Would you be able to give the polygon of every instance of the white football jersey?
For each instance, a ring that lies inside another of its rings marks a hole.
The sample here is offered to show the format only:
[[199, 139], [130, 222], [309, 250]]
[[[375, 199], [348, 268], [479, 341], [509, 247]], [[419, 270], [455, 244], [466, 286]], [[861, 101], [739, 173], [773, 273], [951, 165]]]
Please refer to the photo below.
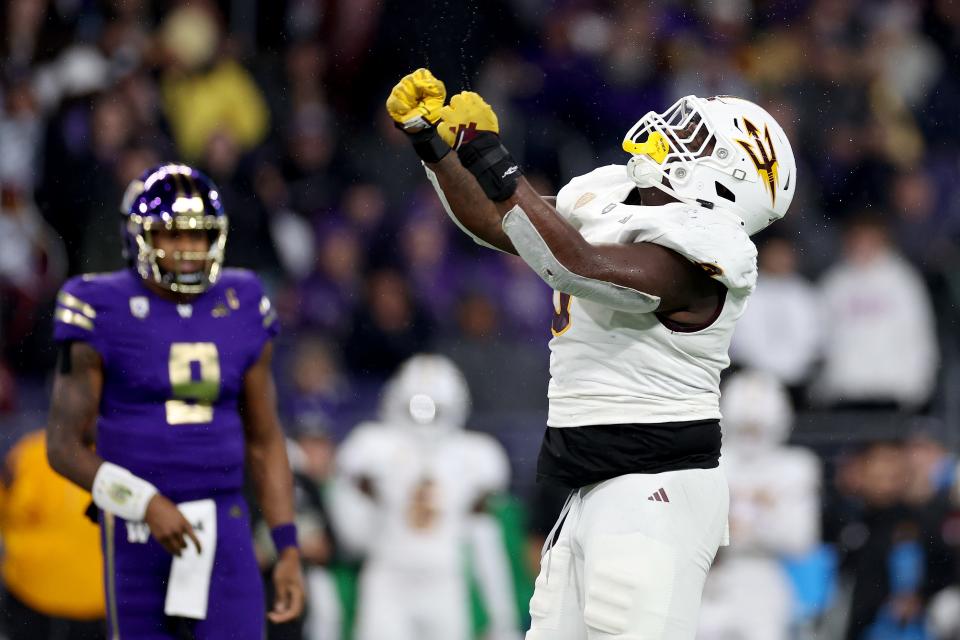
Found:
[[801, 447], [776, 447], [758, 454], [743, 454], [737, 447], [724, 445], [721, 465], [727, 476], [730, 489], [730, 516], [731, 538], [730, 554], [802, 555], [811, 551], [820, 539], [820, 463], [815, 454]]
[[722, 640], [729, 638], [748, 640], [785, 640], [789, 638], [795, 605], [792, 586], [780, 559], [789, 555], [803, 555], [813, 550], [820, 540], [820, 463], [815, 454], [802, 448], [776, 446], [764, 451], [743, 451], [734, 446], [724, 445], [721, 463], [730, 488], [730, 544], [711, 569], [704, 592], [697, 639]]
[[655, 207], [622, 204], [635, 185], [621, 165], [611, 165], [574, 179], [557, 194], [557, 209], [591, 244], [649, 242], [665, 246], [702, 265], [729, 290], [718, 317], [708, 328], [691, 333], [668, 329], [653, 313], [630, 314], [555, 292], [551, 348], [548, 426], [559, 427], [635, 423], [657, 423], [719, 419], [719, 384], [721, 371], [729, 365], [728, 351], [733, 329], [756, 282], [756, 250], [737, 217], [726, 211], [676, 203]]
[[478, 432], [451, 430], [428, 437], [414, 429], [377, 423], [358, 426], [340, 447], [337, 458], [338, 472], [346, 477], [369, 477], [376, 499], [370, 524], [365, 560], [382, 568], [413, 572], [460, 571], [463, 565], [463, 555], [468, 517], [479, 501], [488, 494], [506, 490], [509, 479], [509, 462], [501, 446], [492, 437]]

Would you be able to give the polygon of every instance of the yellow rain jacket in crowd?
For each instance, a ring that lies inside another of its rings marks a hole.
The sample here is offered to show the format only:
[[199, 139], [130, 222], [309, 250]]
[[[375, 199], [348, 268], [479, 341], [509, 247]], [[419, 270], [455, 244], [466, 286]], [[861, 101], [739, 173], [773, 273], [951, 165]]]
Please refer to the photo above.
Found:
[[266, 137], [269, 129], [269, 113], [266, 102], [251, 75], [237, 62], [225, 59], [208, 71], [191, 74], [168, 74], [161, 83], [163, 101], [177, 147], [185, 160], [192, 161], [202, 158], [207, 145], [215, 134], [222, 133], [229, 136], [243, 150], [252, 148]]
[[34, 610], [49, 616], [79, 620], [91, 620], [105, 617], [102, 559], [98, 527], [83, 515], [91, 500], [90, 495], [53, 471], [47, 462], [45, 434], [40, 431], [29, 434], [19, 441], [8, 455], [0, 488], [0, 534], [2, 538], [3, 554], [0, 569], [5, 586], [12, 594]]

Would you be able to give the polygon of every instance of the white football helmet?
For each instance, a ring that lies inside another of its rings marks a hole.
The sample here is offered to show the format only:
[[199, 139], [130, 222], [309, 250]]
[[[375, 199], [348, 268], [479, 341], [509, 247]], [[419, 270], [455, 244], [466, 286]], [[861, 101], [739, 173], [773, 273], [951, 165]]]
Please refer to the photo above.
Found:
[[462, 373], [450, 359], [444, 356], [432, 354], [419, 354], [406, 361], [386, 384], [381, 401], [381, 417], [385, 424], [416, 427], [425, 432], [459, 429], [465, 426], [470, 406], [469, 390]]
[[748, 234], [752, 235], [785, 215], [793, 197], [797, 179], [795, 158], [784, 131], [768, 112], [753, 102], [730, 96], [718, 96], [706, 99], [691, 95], [680, 99], [663, 113], [649, 112], [625, 135], [623, 149], [633, 155], [627, 166], [628, 173], [640, 188], [654, 187], [684, 202], [725, 208], [740, 217]]
[[754, 370], [737, 373], [724, 386], [721, 394], [720, 405], [725, 442], [748, 454], [757, 454], [784, 444], [788, 438], [793, 424], [793, 410], [791, 401], [784, 387], [774, 375]]

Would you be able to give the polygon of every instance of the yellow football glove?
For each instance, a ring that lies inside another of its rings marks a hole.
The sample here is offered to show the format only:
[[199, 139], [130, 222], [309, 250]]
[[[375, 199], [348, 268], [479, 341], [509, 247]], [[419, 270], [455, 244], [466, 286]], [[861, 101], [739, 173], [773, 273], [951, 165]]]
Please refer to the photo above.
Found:
[[499, 135], [499, 126], [497, 117], [490, 105], [486, 103], [480, 95], [474, 92], [465, 91], [453, 96], [449, 105], [442, 107], [439, 111], [439, 116], [442, 121], [437, 126], [438, 132], [442, 139], [455, 150], [475, 138], [478, 133], [486, 131]]
[[392, 90], [386, 102], [386, 109], [391, 118], [405, 131], [414, 132], [434, 125], [440, 118], [439, 114], [446, 97], [446, 90], [443, 82], [436, 78], [428, 69], [420, 68], [404, 77]]
[[475, 92], [462, 92], [451, 99], [450, 104], [440, 110], [441, 121], [437, 124], [437, 130], [443, 141], [455, 149], [462, 166], [472, 173], [489, 199], [495, 202], [501, 202], [510, 198], [516, 190], [523, 171], [500, 140], [498, 119], [492, 108]]

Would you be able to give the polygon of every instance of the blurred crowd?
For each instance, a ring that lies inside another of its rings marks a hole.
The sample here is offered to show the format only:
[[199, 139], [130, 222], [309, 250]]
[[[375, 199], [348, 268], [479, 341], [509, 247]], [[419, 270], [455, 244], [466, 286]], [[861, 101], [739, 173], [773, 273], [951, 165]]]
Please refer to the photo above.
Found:
[[[326, 477], [336, 444], [375, 409], [381, 385], [403, 360], [424, 350], [445, 353], [462, 369], [473, 394], [473, 425], [500, 438], [512, 460], [515, 493], [527, 500], [531, 539], [555, 516], [556, 499], [533, 487], [533, 462], [543, 426], [551, 300], [544, 284], [519, 259], [478, 248], [449, 223], [406, 142], [381, 107], [392, 83], [416, 67], [429, 66], [452, 93], [468, 88], [481, 92], [499, 116], [503, 137], [537, 189], [547, 194], [600, 164], [625, 163], [620, 138], [647, 110], [661, 110], [683, 94], [733, 94], [755, 100], [773, 113], [792, 141], [800, 176], [790, 215], [759, 236], [760, 283], [730, 349], [735, 369], [763, 371], [784, 387], [796, 417], [793, 441], [813, 451], [815, 527], [802, 549], [761, 545], [791, 576], [790, 632], [856, 640], [958, 638], [949, 617], [960, 618], [956, 550], [960, 540], [952, 494], [960, 412], [960, 331], [960, 4], [951, 0], [409, 0], [160, 0], [1, 0], [0, 19], [0, 407], [6, 451], [23, 432], [41, 427], [54, 352], [50, 336], [53, 297], [68, 274], [123, 268], [117, 210], [126, 183], [159, 161], [180, 160], [202, 168], [218, 183], [230, 217], [227, 264], [256, 270], [266, 281], [283, 320], [277, 360], [281, 410], [292, 439], [300, 440], [306, 487]], [[321, 566], [334, 554], [317, 540], [308, 557]], [[937, 621], [927, 623], [937, 593]]]

